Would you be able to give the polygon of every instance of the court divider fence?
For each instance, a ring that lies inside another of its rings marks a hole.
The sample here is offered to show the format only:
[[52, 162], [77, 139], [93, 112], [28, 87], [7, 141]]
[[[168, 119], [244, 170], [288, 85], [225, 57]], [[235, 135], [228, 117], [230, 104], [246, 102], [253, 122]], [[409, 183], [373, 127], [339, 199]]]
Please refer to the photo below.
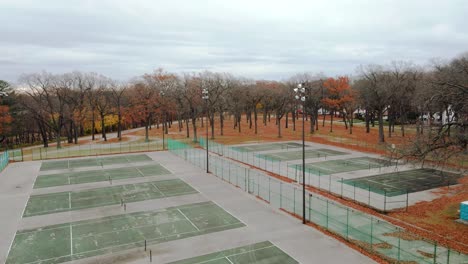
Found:
[[[409, 263], [450, 263], [459, 264], [468, 262], [468, 256], [457, 251], [444, 247], [385, 221], [375, 217], [342, 205], [318, 195], [307, 192], [306, 199], [306, 220], [358, 246], [391, 262], [398, 263], [402, 262]], [[230, 159], [229, 150], [217, 144], [210, 144], [210, 150], [224, 156], [209, 155], [209, 170], [212, 174], [273, 206], [298, 217], [302, 217], [302, 188], [282, 181], [270, 176], [265, 173]], [[193, 143], [189, 141], [168, 140], [168, 150], [178, 156], [200, 168], [206, 169], [206, 150], [194, 147]], [[199, 146], [204, 147], [205, 141], [201, 140]]]
[[[466, 263], [468, 256], [457, 251], [444, 247], [385, 221], [350, 208], [318, 195], [307, 192], [306, 205], [306, 219], [310, 222], [358, 246], [391, 262], [424, 263]], [[253, 195], [275, 207], [294, 215], [302, 217], [302, 188], [282, 181], [270, 176], [265, 173], [230, 159], [226, 149], [217, 144], [210, 144], [211, 150], [224, 156], [209, 155], [209, 170], [212, 174], [229, 183]], [[168, 140], [168, 150], [178, 156], [200, 168], [206, 169], [206, 151], [193, 146], [192, 142], [186, 141]], [[201, 140], [199, 146], [204, 147], [205, 141]]]
[[89, 156], [94, 156], [125, 153], [163, 150], [162, 140], [152, 140], [145, 142], [121, 142], [101, 144], [97, 143], [81, 145], [74, 145], [64, 146], [60, 148], [53, 147], [43, 148], [44, 147], [36, 148], [28, 148], [8, 150], [10, 156], [10, 160], [15, 161], [42, 160], [62, 158], [80, 157]]

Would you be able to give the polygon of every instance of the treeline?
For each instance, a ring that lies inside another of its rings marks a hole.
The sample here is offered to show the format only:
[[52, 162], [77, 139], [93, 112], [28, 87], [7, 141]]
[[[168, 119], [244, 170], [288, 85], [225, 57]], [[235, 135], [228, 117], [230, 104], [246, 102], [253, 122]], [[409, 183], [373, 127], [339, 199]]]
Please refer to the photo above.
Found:
[[[468, 121], [468, 55], [463, 55], [448, 62], [435, 64], [428, 69], [404, 62], [393, 63], [389, 65], [372, 65], [360, 67], [357, 76], [350, 78], [343, 76], [332, 78], [322, 75], [298, 74], [285, 81], [250, 80], [225, 73], [206, 72], [178, 74], [166, 72], [160, 69], [123, 83], [95, 73], [74, 72], [62, 74], [44, 72], [23, 75], [15, 88], [1, 81], [0, 91], [9, 95], [2, 97], [0, 112], [1, 123], [0, 132], [4, 135], [3, 143], [11, 146], [41, 142], [46, 147], [54, 139], [59, 147], [64, 136], [69, 143], [77, 143], [80, 136], [91, 134], [93, 141], [96, 133], [101, 133], [103, 139], [107, 141], [106, 132], [115, 131], [120, 139], [122, 130], [142, 126], [146, 127], [146, 139], [152, 125], [162, 125], [166, 134], [168, 126], [175, 125], [189, 137], [197, 138], [197, 123], [200, 117], [208, 114], [211, 138], [215, 138], [215, 121], [219, 123], [219, 135], [223, 135], [225, 117], [229, 114], [234, 120], [234, 130], [252, 129], [257, 133], [259, 116], [261, 124], [266, 124], [273, 117], [281, 137], [281, 127], [292, 121], [292, 130], [296, 127], [295, 121], [303, 114], [307, 116], [308, 132], [313, 133], [328, 116], [333, 131], [333, 119], [340, 118], [351, 134], [354, 118], [362, 118], [365, 122], [368, 133], [372, 124], [378, 124], [379, 142], [383, 142], [394, 133], [396, 124], [403, 137], [408, 124], [416, 128], [413, 147], [405, 154], [420, 157], [441, 149], [457, 152], [466, 151], [468, 139], [467, 125]], [[305, 87], [306, 100], [302, 103], [295, 99], [294, 89], [300, 83]], [[208, 100], [202, 100], [202, 89], [208, 90]], [[242, 117], [246, 117], [247, 128], [242, 127]]]

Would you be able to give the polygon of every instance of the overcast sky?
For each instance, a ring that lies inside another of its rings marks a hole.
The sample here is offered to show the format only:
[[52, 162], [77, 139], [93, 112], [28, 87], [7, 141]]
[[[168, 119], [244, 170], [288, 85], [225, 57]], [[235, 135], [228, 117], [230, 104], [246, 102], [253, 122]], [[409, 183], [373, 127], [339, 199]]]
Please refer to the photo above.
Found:
[[354, 0], [332, 1], [292, 0], [285, 1], [261, 0], [108, 0], [83, 1], [65, 0], [50, 1], [46, 0], [0, 0], [0, 79], [15, 82], [22, 73], [38, 72], [44, 70], [55, 73], [77, 70], [97, 72], [119, 80], [123, 80], [150, 72], [159, 67], [171, 72], [196, 72], [204, 70], [227, 72], [251, 78], [266, 79], [283, 79], [297, 72], [322, 72], [327, 75], [354, 74], [360, 64], [386, 64], [396, 60], [408, 60], [418, 64], [427, 64], [431, 58], [443, 58], [448, 59], [468, 51], [468, 1], [464, 0], [401, 0]]

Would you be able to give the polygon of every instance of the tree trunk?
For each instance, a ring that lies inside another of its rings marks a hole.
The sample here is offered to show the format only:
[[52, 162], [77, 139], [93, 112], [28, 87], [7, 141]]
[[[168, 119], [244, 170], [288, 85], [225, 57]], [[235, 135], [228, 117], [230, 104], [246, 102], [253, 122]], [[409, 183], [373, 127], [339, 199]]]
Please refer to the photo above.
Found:
[[370, 133], [370, 118], [369, 113], [367, 109], [365, 109], [365, 121], [366, 129], [366, 133]]
[[381, 111], [378, 111], [379, 130], [379, 143], [381, 143], [385, 142], [384, 136], [384, 132], [383, 115], [383, 110], [379, 110]]
[[214, 132], [214, 112], [209, 115], [210, 116], [209, 120], [211, 128], [211, 138], [212, 140], [215, 139]]
[[259, 133], [258, 132], [257, 121], [258, 116], [257, 115], [257, 110], [255, 107], [254, 112], [254, 122], [255, 134]]
[[293, 129], [293, 131], [296, 131], [296, 111], [293, 111], [292, 114]]
[[322, 127], [326, 126], [325, 125], [326, 115], [325, 111], [323, 110], [321, 111], [324, 111], [323, 114], [323, 118]]
[[105, 119], [104, 119], [105, 117], [102, 113], [101, 115], [101, 123], [102, 129], [101, 127], [102, 136], [105, 142], [106, 141], [107, 141], [106, 133], [105, 128]]
[[331, 111], [331, 113], [330, 118], [331, 116], [330, 123], [330, 132], [333, 132], [333, 121], [335, 112], [333, 111]]
[[190, 138], [189, 125], [189, 119], [187, 119], [189, 118], [185, 119], [186, 125], [186, 138]]
[[343, 121], [345, 125], [345, 129], [347, 130], [348, 129], [348, 125], [347, 121], [346, 117], [347, 119], [347, 113], [345, 116], [345, 113], [342, 113], [343, 117]]
[[281, 135], [281, 127], [280, 123], [281, 119], [280, 120], [279, 115], [276, 116], [276, 117], [278, 129], [278, 138], [279, 138], [283, 137]]
[[197, 136], [196, 118], [197, 117], [192, 117], [192, 122], [194, 138], [193, 141], [196, 142], [198, 141]]
[[285, 127], [287, 130], [288, 126], [289, 116], [289, 112], [286, 113], [286, 118]]
[[222, 111], [220, 111], [220, 135], [223, 136], [224, 134], [224, 115]]
[[122, 117], [120, 109], [120, 108], [119, 106], [118, 117], [118, 131], [117, 136], [119, 140], [120, 142], [122, 138], [122, 130], [121, 123]]
[[92, 109], [92, 126], [91, 130], [92, 136], [92, 141], [96, 140], [95, 139], [95, 116], [94, 109]]
[[315, 122], [315, 118], [314, 114], [311, 113], [310, 116], [310, 134], [313, 134], [314, 132]]

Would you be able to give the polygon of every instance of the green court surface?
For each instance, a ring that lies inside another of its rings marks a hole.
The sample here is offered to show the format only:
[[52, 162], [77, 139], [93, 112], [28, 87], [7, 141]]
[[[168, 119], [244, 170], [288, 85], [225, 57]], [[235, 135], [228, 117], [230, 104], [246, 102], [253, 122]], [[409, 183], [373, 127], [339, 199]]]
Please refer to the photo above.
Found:
[[166, 197], [197, 193], [197, 191], [180, 179], [165, 180], [116, 186], [93, 189], [75, 192], [64, 192], [39, 195], [35, 195], [30, 197], [23, 215], [25, 217], [68, 211], [118, 204], [122, 201], [126, 203], [141, 201]]
[[169, 263], [172, 264], [244, 264], [288, 264], [299, 263], [269, 241], [265, 241], [251, 245], [236, 248], [205, 255]]
[[[374, 158], [366, 157], [359, 157], [357, 158], [344, 159], [336, 160], [331, 160], [319, 162], [309, 163], [306, 164], [306, 171], [318, 175], [328, 175], [337, 173], [346, 172], [376, 168], [379, 168], [391, 165], [391, 162], [386, 160]], [[297, 164], [288, 166], [291, 167], [296, 168], [296, 170], [302, 170], [302, 164]]]
[[[259, 158], [276, 161], [284, 161], [297, 160], [302, 159], [302, 150], [298, 151], [291, 151], [275, 153], [267, 154], [258, 154], [257, 157]], [[340, 155], [344, 155], [348, 153], [327, 149], [307, 149], [309, 150], [305, 150], [305, 158], [315, 158], [322, 157]]]
[[170, 172], [162, 166], [158, 164], [152, 164], [150, 165], [109, 169], [90, 170], [86, 171], [70, 172], [55, 174], [42, 175], [38, 176], [34, 184], [34, 188], [42, 188], [56, 186], [94, 182], [108, 181], [131, 178], [151, 176], [170, 174]]
[[290, 149], [302, 147], [302, 144], [291, 142], [287, 143], [277, 143], [261, 144], [261, 143], [254, 145], [244, 146], [232, 147], [232, 149], [237, 151], [244, 152], [254, 152], [272, 150], [287, 149], [285, 150]]
[[383, 194], [390, 197], [410, 193], [417, 192], [450, 185], [457, 184], [457, 180], [462, 177], [460, 174], [451, 173], [443, 171], [430, 169], [418, 169], [414, 170], [404, 171], [383, 174], [352, 179], [344, 180], [344, 183], [350, 185], [354, 186], [371, 191], [375, 193]]
[[17, 232], [7, 259], [6, 263], [22, 264], [27, 263], [58, 263], [125, 250], [138, 247], [143, 248], [145, 239], [148, 244], [153, 244], [237, 228], [245, 226], [237, 219], [212, 202], [200, 203], [168, 208], [164, 210], [142, 212], [112, 216], [103, 218], [69, 223], [49, 226], [31, 230], [25, 230]]
[[139, 155], [125, 155], [105, 157], [101, 156], [93, 158], [79, 159], [63, 160], [42, 162], [40, 170], [42, 171], [51, 170], [57, 170], [77, 168], [84, 167], [89, 167], [109, 165], [116, 164], [130, 163], [135, 162], [152, 161], [152, 159], [144, 154]]

